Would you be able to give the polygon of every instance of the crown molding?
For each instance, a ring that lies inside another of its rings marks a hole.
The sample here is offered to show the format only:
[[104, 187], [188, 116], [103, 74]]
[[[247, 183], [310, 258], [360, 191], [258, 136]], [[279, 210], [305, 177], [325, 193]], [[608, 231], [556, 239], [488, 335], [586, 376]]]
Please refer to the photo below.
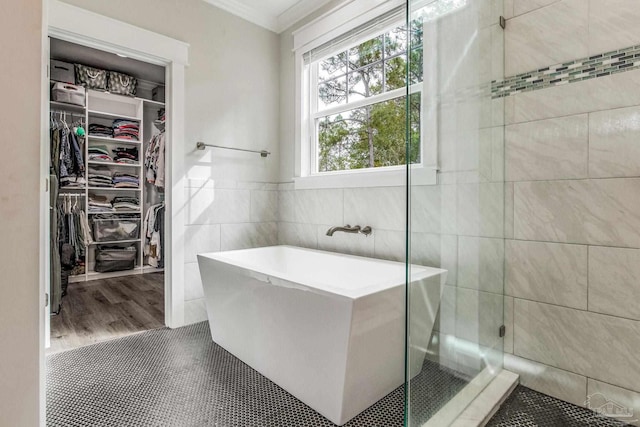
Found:
[[333, 0], [301, 0], [283, 12], [279, 15], [272, 15], [246, 5], [237, 0], [203, 0], [214, 6], [239, 17], [278, 34], [289, 28], [299, 21], [332, 1]]
[[277, 17], [266, 14], [254, 8], [245, 5], [233, 0], [203, 0], [206, 2], [221, 9], [271, 31], [278, 33]]
[[277, 18], [277, 32], [280, 33], [289, 28], [296, 23], [332, 1], [333, 0], [301, 0], [282, 13]]

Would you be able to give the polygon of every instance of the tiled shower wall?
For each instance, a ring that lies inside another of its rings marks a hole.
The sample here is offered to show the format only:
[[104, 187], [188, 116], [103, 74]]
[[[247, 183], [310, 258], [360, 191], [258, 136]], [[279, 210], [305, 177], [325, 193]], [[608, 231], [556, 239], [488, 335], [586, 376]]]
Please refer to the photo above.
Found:
[[[505, 367], [520, 374], [523, 385], [579, 405], [584, 405], [588, 396], [598, 392], [640, 414], [640, 202], [640, 72], [630, 65], [620, 68], [620, 63], [613, 74], [586, 76], [585, 80], [510, 95], [504, 98], [506, 111], [505, 154], [507, 188], [506, 219], [505, 319], [507, 331]], [[597, 56], [640, 44], [640, 11], [637, 0], [511, 0], [507, 6], [506, 51], [506, 75], [510, 76], [580, 59], [586, 62], [596, 56], [595, 67], [602, 66]], [[632, 63], [639, 58], [630, 58], [625, 62]]]

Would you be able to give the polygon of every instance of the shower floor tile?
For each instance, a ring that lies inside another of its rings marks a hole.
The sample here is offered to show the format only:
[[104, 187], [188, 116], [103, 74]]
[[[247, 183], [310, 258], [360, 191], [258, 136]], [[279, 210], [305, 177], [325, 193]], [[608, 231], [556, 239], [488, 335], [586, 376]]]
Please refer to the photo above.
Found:
[[518, 386], [503, 404], [486, 426], [491, 427], [617, 427], [628, 426], [623, 422], [617, 420], [600, 416], [592, 411], [557, 399], [522, 386]]
[[[269, 380], [212, 342], [207, 322], [176, 329], [159, 329], [47, 356], [47, 427], [74, 426], [81, 427], [124, 426], [188, 426], [251, 427], [255, 426], [292, 427], [332, 427], [332, 423]], [[414, 419], [426, 420], [445, 404], [466, 382], [456, 377], [433, 362], [426, 361], [421, 372], [412, 382], [412, 403], [421, 411], [415, 411]], [[404, 425], [404, 387], [400, 387], [345, 425], [351, 427], [399, 427]]]

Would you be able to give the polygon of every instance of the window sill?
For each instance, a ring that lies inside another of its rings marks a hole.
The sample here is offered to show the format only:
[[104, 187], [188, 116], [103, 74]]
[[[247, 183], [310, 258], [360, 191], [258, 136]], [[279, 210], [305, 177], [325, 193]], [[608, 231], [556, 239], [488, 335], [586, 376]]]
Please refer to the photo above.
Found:
[[[406, 186], [406, 170], [404, 167], [387, 170], [365, 170], [300, 177], [294, 178], [295, 190], [310, 189], [348, 188], [371, 187], [381, 187], [402, 186]], [[437, 173], [436, 169], [425, 167], [414, 167], [411, 173], [411, 185], [435, 185], [437, 182]]]

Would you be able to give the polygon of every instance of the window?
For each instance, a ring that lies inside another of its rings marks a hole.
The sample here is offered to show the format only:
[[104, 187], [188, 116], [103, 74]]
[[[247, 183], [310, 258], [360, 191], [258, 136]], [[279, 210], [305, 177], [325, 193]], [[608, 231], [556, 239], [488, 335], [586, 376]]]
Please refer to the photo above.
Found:
[[[408, 160], [413, 164], [420, 163], [420, 113], [422, 70], [422, 24], [413, 23], [408, 32], [406, 25], [395, 25], [354, 45], [339, 49], [314, 61], [311, 55], [307, 56], [306, 67], [309, 74], [309, 115], [308, 119], [312, 174], [384, 167], [404, 166], [407, 160], [406, 139], [407, 123], [410, 129], [411, 147]], [[407, 122], [407, 75], [409, 79], [410, 101], [410, 118]]]
[[[423, 17], [418, 17], [406, 27], [406, 2], [402, 0], [353, 0], [294, 32], [294, 47], [296, 62], [296, 107], [295, 182], [296, 188], [332, 188], [405, 185], [406, 179], [406, 162], [410, 162], [412, 170], [411, 181], [425, 185], [436, 183], [437, 165], [437, 119], [433, 112], [425, 117], [423, 85], [424, 52], [423, 47]], [[407, 136], [410, 140], [407, 159]]]

